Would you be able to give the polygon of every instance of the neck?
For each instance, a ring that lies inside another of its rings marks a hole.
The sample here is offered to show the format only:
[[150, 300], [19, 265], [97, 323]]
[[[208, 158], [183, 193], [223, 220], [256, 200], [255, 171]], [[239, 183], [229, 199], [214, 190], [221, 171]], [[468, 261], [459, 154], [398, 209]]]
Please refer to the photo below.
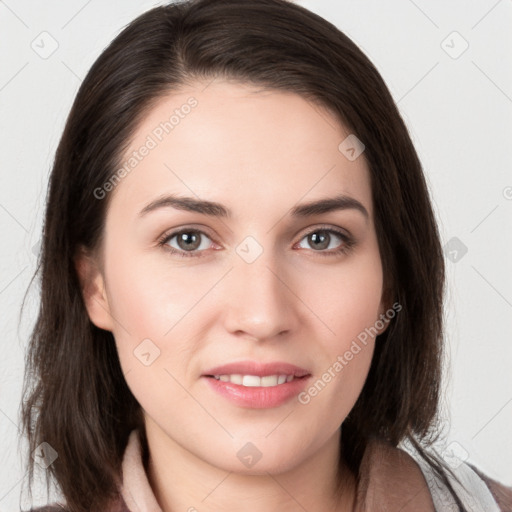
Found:
[[146, 429], [149, 452], [148, 479], [158, 502], [164, 512], [174, 512], [180, 510], [192, 512], [212, 512], [220, 510], [237, 510], [243, 502], [245, 512], [254, 512], [263, 510], [285, 512], [301, 510], [315, 510], [321, 512], [343, 512], [353, 510], [355, 498], [355, 477], [343, 463], [340, 468], [340, 429], [311, 457], [290, 470], [273, 474], [268, 472], [259, 475], [235, 473], [210, 464], [186, 450], [171, 439], [153, 423], [147, 424]]

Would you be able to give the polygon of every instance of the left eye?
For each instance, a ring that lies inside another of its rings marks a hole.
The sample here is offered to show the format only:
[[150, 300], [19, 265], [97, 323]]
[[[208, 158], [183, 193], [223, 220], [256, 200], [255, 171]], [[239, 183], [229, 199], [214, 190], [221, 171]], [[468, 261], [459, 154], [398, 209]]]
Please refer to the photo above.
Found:
[[[302, 240], [306, 240], [314, 250], [322, 251], [326, 249], [337, 249], [340, 244], [336, 245], [337, 244], [332, 245], [333, 240], [337, 239], [343, 243], [346, 242], [347, 237], [342, 234], [337, 232], [333, 230], [325, 229], [319, 229], [321, 230], [316, 230], [306, 235]], [[300, 247], [303, 248], [308, 248], [306, 247]]]

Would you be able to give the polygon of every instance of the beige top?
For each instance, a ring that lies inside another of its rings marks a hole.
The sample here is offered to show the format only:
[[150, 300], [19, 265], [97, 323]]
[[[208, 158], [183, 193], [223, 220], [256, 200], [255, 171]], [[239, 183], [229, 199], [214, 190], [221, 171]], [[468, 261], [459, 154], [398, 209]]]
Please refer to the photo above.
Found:
[[[367, 447], [361, 465], [361, 479], [357, 489], [356, 512], [421, 512], [457, 512], [458, 508], [445, 487], [416, 456], [414, 452], [393, 447], [381, 441], [372, 441]], [[135, 429], [130, 435], [122, 463], [123, 478], [122, 495], [125, 503], [119, 508], [120, 511], [145, 512], [161, 512], [147, 477], [142, 461], [142, 455], [138, 433]], [[512, 490], [488, 479], [482, 479], [468, 464], [462, 463], [456, 472], [471, 493], [466, 494], [456, 487], [457, 494], [470, 512], [497, 512], [501, 510], [512, 510]], [[496, 502], [497, 492], [504, 501]]]

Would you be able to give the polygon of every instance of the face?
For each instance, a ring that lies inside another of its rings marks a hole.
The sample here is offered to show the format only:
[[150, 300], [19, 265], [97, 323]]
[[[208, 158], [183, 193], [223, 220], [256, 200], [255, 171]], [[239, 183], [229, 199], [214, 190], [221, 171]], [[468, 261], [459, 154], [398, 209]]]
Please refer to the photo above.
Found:
[[[216, 81], [207, 86], [203, 82], [160, 100], [140, 125], [121, 161], [126, 164], [118, 179], [102, 188], [111, 196], [105, 224], [105, 236], [97, 271], [88, 270], [90, 293], [87, 302], [89, 316], [97, 326], [112, 331], [128, 385], [144, 411], [147, 429], [205, 462], [229, 471], [262, 473], [290, 469], [315, 454], [333, 440], [360, 393], [369, 370], [376, 333], [384, 331], [383, 276], [373, 217], [370, 177], [363, 153], [358, 159], [338, 148], [350, 133], [330, 113], [292, 93], [259, 90], [253, 86]], [[316, 208], [305, 206], [332, 198]], [[262, 456], [256, 464], [243, 462]]]

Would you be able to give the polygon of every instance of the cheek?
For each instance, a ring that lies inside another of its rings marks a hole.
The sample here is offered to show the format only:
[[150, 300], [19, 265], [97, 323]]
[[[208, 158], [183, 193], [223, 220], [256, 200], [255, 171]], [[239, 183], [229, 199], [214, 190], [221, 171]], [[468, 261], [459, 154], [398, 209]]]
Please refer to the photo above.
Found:
[[122, 369], [129, 387], [144, 408], [151, 408], [151, 404], [166, 403], [176, 406], [190, 398], [177, 382], [189, 386], [194, 367], [191, 362], [201, 347], [203, 325], [197, 320], [204, 317], [204, 310], [199, 303], [218, 279], [218, 272], [203, 273], [186, 267], [172, 266], [161, 256], [148, 263], [148, 258], [131, 248], [122, 252], [127, 257], [112, 257], [107, 263], [109, 305], [115, 327], [113, 332]]
[[328, 334], [324, 337], [326, 350], [331, 354], [335, 351], [344, 351], [351, 340], [357, 337], [360, 333], [373, 326], [379, 317], [381, 305], [383, 278], [381, 264], [377, 254], [366, 254], [340, 265], [338, 268], [328, 267], [318, 270], [314, 274], [308, 273], [304, 275], [301, 288], [308, 291], [304, 300], [328, 330]]
[[178, 410], [182, 407], [190, 407], [190, 396], [179, 383], [188, 385], [187, 370], [190, 366], [190, 357], [196, 347], [189, 334], [182, 331], [187, 324], [188, 315], [193, 305], [191, 297], [196, 295], [189, 286], [189, 294], [185, 293], [186, 284], [171, 276], [163, 276], [153, 267], [143, 264], [142, 260], [125, 258], [110, 268], [109, 292], [112, 299], [110, 306], [115, 320], [114, 336], [121, 366], [128, 386], [143, 409], [153, 417], [167, 418], [167, 411]]
[[[106, 266], [108, 279], [107, 288], [110, 312], [114, 320], [113, 332], [121, 365], [128, 384], [137, 397], [147, 389], [160, 389], [156, 385], [157, 375], [161, 375], [166, 366], [165, 361], [171, 357], [166, 346], [170, 337], [168, 333], [177, 321], [176, 317], [183, 314], [178, 288], [170, 286], [165, 280], [158, 279], [154, 268], [143, 264], [142, 258], [137, 258], [127, 250], [126, 257], [111, 257]], [[139, 383], [146, 383], [142, 388]], [[178, 352], [181, 347], [175, 347]]]
[[118, 326], [118, 333], [123, 337], [128, 333], [134, 338], [154, 337], [156, 339], [163, 339], [184, 318], [194, 313], [195, 306], [212, 285], [215, 275], [205, 279], [198, 273], [166, 263], [165, 256], [159, 256], [155, 259], [148, 259], [144, 254], [138, 255], [135, 250], [127, 250], [124, 258], [113, 258], [107, 271], [109, 277], [108, 286], [110, 311], [115, 320], [123, 326]]
[[[324, 352], [327, 355], [319, 371], [310, 382], [308, 386], [299, 397], [299, 402], [315, 416], [319, 424], [328, 431], [333, 431], [344, 421], [356, 402], [361, 392], [367, 377], [373, 356], [376, 339], [366, 335], [364, 330], [360, 331], [360, 326], [364, 324], [364, 317], [358, 322], [352, 318], [352, 325], [332, 342], [323, 346]], [[359, 333], [355, 336], [350, 336], [350, 331]]]
[[307, 406], [311, 403], [318, 413], [320, 420], [335, 428], [352, 409], [364, 385], [372, 360], [377, 332], [375, 328], [380, 313], [382, 289], [382, 268], [378, 252], [375, 245], [375, 250], [363, 252], [335, 270], [331, 267], [304, 277], [303, 289], [312, 290], [308, 295], [308, 304], [328, 328], [327, 335], [318, 337], [319, 354], [323, 354], [320, 371], [300, 399], [301, 403]]

